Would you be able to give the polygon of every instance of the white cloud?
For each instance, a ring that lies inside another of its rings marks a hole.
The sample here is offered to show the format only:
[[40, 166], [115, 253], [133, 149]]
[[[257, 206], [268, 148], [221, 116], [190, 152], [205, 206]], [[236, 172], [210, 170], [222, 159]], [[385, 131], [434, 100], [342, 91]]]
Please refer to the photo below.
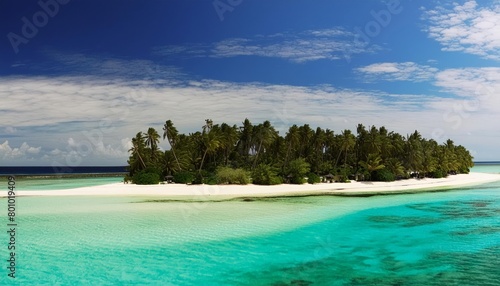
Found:
[[164, 57], [168, 57], [175, 56], [176, 59], [183, 59], [197, 57], [204, 57], [208, 56], [208, 52], [210, 51], [211, 47], [210, 45], [203, 45], [194, 43], [190, 43], [183, 46], [181, 45], [169, 45], [158, 47], [153, 48], [153, 54]]
[[438, 69], [430, 66], [417, 64], [413, 62], [404, 62], [402, 63], [390, 62], [384, 63], [377, 63], [355, 69], [356, 71], [364, 76], [369, 81], [377, 80], [398, 81], [410, 81], [417, 82], [432, 79], [438, 70]]
[[5, 140], [0, 146], [0, 157], [2, 160], [6, 160], [29, 159], [33, 159], [36, 155], [40, 153], [41, 147], [33, 147], [29, 146], [26, 142], [23, 142], [20, 147], [11, 147], [8, 140]]
[[426, 30], [430, 37], [434, 39], [440, 43], [445, 51], [459, 51], [480, 56], [489, 59], [500, 60], [500, 4], [498, 1], [494, 2], [488, 7], [484, 6], [480, 7], [477, 2], [472, 0], [466, 2], [462, 5], [454, 3], [451, 9], [441, 6], [436, 7], [435, 9], [426, 11], [424, 16], [430, 22]]
[[[54, 156], [58, 156], [64, 154], [64, 152], [58, 149], [55, 149], [47, 153], [48, 154]], [[49, 158], [48, 156], [45, 158]]]
[[313, 30], [309, 30], [294, 34], [292, 33], [283, 33], [271, 35], [260, 35], [248, 38], [233, 38], [227, 39], [208, 45], [192, 44], [184, 46], [171, 46], [156, 47], [153, 52], [154, 54], [167, 57], [171, 56], [180, 57], [213, 57], [218, 58], [244, 56], [253, 56], [277, 58], [285, 59], [294, 62], [300, 63], [319, 60], [335, 60], [348, 58], [353, 55], [367, 53], [372, 53], [382, 48], [376, 45], [372, 45], [362, 44], [356, 41], [356, 34], [348, 31], [342, 28], [331, 28], [333, 29]]
[[130, 138], [126, 138], [119, 140], [114, 138], [109, 140], [111, 142], [120, 141], [117, 144], [113, 143], [107, 144], [102, 141], [95, 141], [84, 136], [76, 139], [71, 137], [67, 139], [67, 144], [61, 149], [57, 148], [44, 153], [40, 160], [47, 165], [64, 165], [69, 166], [92, 165], [96, 165], [95, 161], [99, 164], [116, 165], [124, 165], [129, 155], [128, 151], [131, 146], [131, 142]]
[[489, 96], [497, 97], [500, 93], [500, 68], [496, 67], [487, 67], [483, 68], [472, 68], [450, 69], [439, 72], [436, 76], [436, 85], [443, 88], [446, 91], [464, 97], [475, 97], [488, 95]]

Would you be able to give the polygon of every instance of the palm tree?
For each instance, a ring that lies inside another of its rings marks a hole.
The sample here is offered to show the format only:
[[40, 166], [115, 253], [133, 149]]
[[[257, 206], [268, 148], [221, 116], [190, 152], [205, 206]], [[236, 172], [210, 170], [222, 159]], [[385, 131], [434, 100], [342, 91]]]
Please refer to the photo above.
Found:
[[205, 149], [205, 150], [203, 154], [202, 160], [200, 164], [199, 172], [201, 173], [202, 168], [203, 170], [203, 166], [207, 154], [211, 154], [215, 152], [219, 147], [220, 145], [220, 141], [218, 137], [216, 136], [214, 132], [210, 132], [205, 134], [204, 134], [202, 138], [202, 143]]
[[357, 133], [356, 140], [356, 165], [359, 165], [359, 162], [366, 159], [367, 158], [367, 154], [368, 152], [366, 146], [367, 136], [368, 132], [363, 124], [358, 124], [356, 129]]
[[150, 127], [147, 132], [146, 137], [146, 145], [150, 147], [151, 151], [151, 159], [154, 161], [156, 161], [157, 157], [156, 158], [157, 153], [159, 140], [160, 136], [157, 131], [153, 128]]
[[224, 164], [228, 166], [229, 156], [234, 149], [238, 141], [239, 136], [238, 135], [238, 130], [236, 125], [230, 126], [226, 123], [222, 123], [220, 129], [220, 130], [222, 134], [221, 142], [221, 146], [224, 152]]
[[325, 150], [326, 160], [328, 160], [333, 161], [334, 155], [335, 140], [335, 136], [334, 131], [330, 130], [331, 129], [326, 129], [325, 132]]
[[299, 127], [299, 133], [300, 139], [299, 152], [298, 157], [300, 157], [307, 158], [310, 154], [312, 147], [311, 141], [314, 135], [314, 131], [312, 130], [308, 124], [303, 124], [305, 125]]
[[317, 127], [316, 131], [313, 136], [312, 142], [313, 152], [309, 158], [309, 162], [311, 166], [311, 171], [317, 174], [321, 165], [322, 165], [324, 157], [324, 154], [326, 146], [326, 134], [324, 130], [319, 127]]
[[455, 152], [456, 152], [459, 165], [458, 169], [460, 173], [468, 173], [470, 168], [474, 166], [473, 159], [473, 158], [469, 152], [466, 148], [460, 145], [455, 147]]
[[[130, 160], [129, 158], [130, 168], [130, 175], [132, 175], [137, 171], [141, 169], [146, 169], [146, 165], [141, 155], [143, 152], [145, 148], [144, 140], [145, 138], [144, 134], [142, 132], [138, 132], [134, 138], [132, 138], [132, 147], [128, 151], [132, 153]], [[139, 167], [141, 166], [136, 166], [136, 162], [140, 162], [142, 167], [142, 168]]]
[[379, 154], [377, 154], [373, 153], [369, 154], [367, 160], [365, 161], [361, 161], [360, 164], [363, 167], [370, 173], [370, 178], [373, 178], [373, 173], [378, 170], [384, 169], [385, 167], [386, 166], [382, 164], [382, 159]]
[[391, 143], [392, 143], [390, 139], [390, 134], [387, 129], [383, 126], [379, 128], [380, 146], [380, 148], [382, 160], [386, 160], [386, 159], [390, 158], [393, 147]]
[[347, 157], [348, 151], [352, 149], [355, 145], [355, 138], [351, 131], [347, 129], [345, 129], [342, 133], [340, 137], [341, 143], [338, 156], [334, 168], [337, 166], [340, 155], [342, 151], [345, 153], [344, 165], [344, 169], [346, 169], [347, 165]]
[[427, 140], [423, 139], [421, 142], [422, 150], [422, 169], [424, 176], [424, 177], [428, 174], [435, 171], [437, 166], [436, 151], [436, 150], [438, 146], [437, 142], [431, 139], [432, 140]]
[[457, 155], [455, 151], [455, 147], [454, 142], [450, 139], [448, 139], [445, 143], [445, 147], [448, 164], [448, 166], [449, 172], [456, 173], [458, 170], [458, 165]]
[[401, 162], [404, 161], [404, 157], [406, 156], [405, 151], [405, 139], [401, 134], [394, 132], [390, 132], [388, 135], [388, 143], [390, 146], [389, 158], [394, 158]]
[[252, 145], [253, 139], [252, 137], [253, 133], [253, 126], [247, 117], [242, 124], [244, 125], [239, 127], [240, 131], [240, 137], [237, 145], [237, 149], [240, 156], [244, 158], [244, 161], [248, 166], [249, 162], [250, 150]]
[[416, 173], [419, 175], [422, 170], [423, 155], [422, 144], [422, 138], [419, 132], [415, 131], [414, 133], [407, 137], [405, 146], [406, 160], [407, 169]]
[[[291, 153], [294, 148], [299, 145], [300, 141], [299, 131], [298, 126], [294, 124], [290, 127], [288, 132], [286, 135], [285, 139], [287, 143], [287, 150], [285, 160], [285, 166], [287, 165], [289, 160], [290, 160]], [[292, 157], [293, 161], [294, 157]]]
[[171, 147], [172, 153], [177, 165], [178, 169], [182, 171], [182, 169], [177, 156], [175, 152], [175, 144], [177, 143], [178, 133], [177, 129], [174, 126], [172, 121], [171, 120], [167, 120], [164, 125], [163, 130], [164, 131], [163, 135], [163, 139], [167, 138], [168, 141]]
[[205, 120], [206, 124], [202, 127], [203, 129], [203, 133], [209, 133], [213, 126], [213, 120], [209, 119], [208, 119]]
[[274, 129], [274, 127], [272, 127], [270, 122], [266, 120], [263, 124], [259, 124], [254, 130], [255, 131], [254, 138], [259, 142], [258, 144], [258, 148], [257, 150], [252, 168], [255, 168], [258, 158], [261, 152], [263, 146], [266, 147], [270, 145], [275, 139], [277, 137], [277, 133]]
[[397, 177], [402, 176], [405, 174], [405, 169], [404, 167], [398, 159], [394, 158], [390, 158], [385, 165], [388, 170]]
[[355, 145], [355, 138], [351, 131], [346, 129], [343, 133], [344, 138], [343, 143], [343, 147], [345, 151], [344, 170], [346, 167], [347, 163], [347, 159], [348, 151], [352, 149]]
[[201, 143], [204, 148], [204, 151], [201, 163], [200, 162], [199, 172], [201, 176], [201, 170], [203, 169], [203, 165], [207, 154], [213, 154], [219, 148], [221, 143], [221, 139], [219, 135], [216, 131], [212, 130], [212, 126], [208, 129], [207, 127], [208, 132], [205, 132], [201, 134]]
[[162, 164], [164, 174], [168, 174], [170, 175], [174, 172], [175, 168], [175, 158], [174, 158], [172, 150], [166, 150], [163, 155], [163, 166]]

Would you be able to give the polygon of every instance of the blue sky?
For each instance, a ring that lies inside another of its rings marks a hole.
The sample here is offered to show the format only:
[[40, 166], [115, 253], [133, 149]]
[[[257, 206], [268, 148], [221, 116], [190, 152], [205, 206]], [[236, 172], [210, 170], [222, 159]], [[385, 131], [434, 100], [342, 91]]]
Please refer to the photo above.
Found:
[[[56, 0], [24, 1], [4, 0], [0, 5], [0, 165], [126, 165], [130, 138], [151, 126], [160, 131], [166, 119], [171, 119], [181, 132], [188, 133], [200, 129], [206, 118], [237, 125], [248, 117], [254, 124], [269, 119], [283, 135], [290, 125], [307, 123], [339, 132], [346, 128], [354, 130], [357, 124], [381, 126], [405, 134], [418, 130], [426, 137], [442, 142], [449, 138], [471, 150], [476, 160], [499, 160], [500, 120], [500, 0], [472, 1], [334, 1], [282, 0], [272, 1], [242, 0], [102, 1]], [[160, 146], [168, 150], [168, 142], [162, 142]]]

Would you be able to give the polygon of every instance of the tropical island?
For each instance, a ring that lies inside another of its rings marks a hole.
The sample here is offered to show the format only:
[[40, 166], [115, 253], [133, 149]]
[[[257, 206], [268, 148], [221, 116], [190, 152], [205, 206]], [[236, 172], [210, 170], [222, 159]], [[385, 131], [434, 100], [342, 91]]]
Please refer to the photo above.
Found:
[[[144, 132], [138, 132], [132, 140], [126, 175], [123, 182], [61, 190], [23, 190], [18, 192], [17, 196], [121, 196], [148, 197], [155, 201], [172, 200], [217, 201], [229, 199], [251, 200], [258, 197], [279, 197], [324, 195], [347, 196], [365, 196], [445, 190], [500, 181], [500, 174], [469, 172], [474, 165], [470, 152], [464, 147], [449, 140], [441, 144], [431, 139], [424, 139], [417, 130], [405, 136], [382, 127], [357, 125], [356, 134], [349, 130], [344, 130], [339, 133], [318, 127], [314, 130], [307, 124], [300, 126], [292, 125], [282, 137], [269, 121], [254, 125], [246, 118], [241, 125], [216, 124], [208, 118], [199, 132], [180, 134], [170, 119], [165, 122], [162, 136], [153, 127]], [[161, 140], [167, 140], [170, 145], [170, 150], [161, 150], [158, 146]]]
[[[473, 158], [467, 149], [449, 139], [441, 144], [432, 139], [425, 139], [417, 130], [405, 136], [385, 128], [372, 126], [368, 128], [361, 124], [356, 126], [356, 135], [349, 129], [336, 133], [332, 130], [319, 127], [313, 129], [307, 124], [300, 126], [292, 125], [282, 137], [268, 120], [255, 125], [245, 118], [241, 126], [224, 123], [216, 124], [210, 119], [206, 119], [200, 131], [181, 135], [170, 119], [165, 122], [162, 137], [153, 127], [144, 132], [138, 132], [132, 141], [128, 163], [128, 173], [124, 181], [140, 185], [157, 184], [164, 181], [185, 184], [225, 185], [230, 184], [244, 185], [251, 183], [255, 185], [304, 184], [314, 184], [322, 182], [379, 181], [388, 182], [413, 178], [443, 178], [450, 175], [467, 174], [473, 165]], [[167, 140], [171, 148], [162, 152], [158, 146], [161, 139]]]

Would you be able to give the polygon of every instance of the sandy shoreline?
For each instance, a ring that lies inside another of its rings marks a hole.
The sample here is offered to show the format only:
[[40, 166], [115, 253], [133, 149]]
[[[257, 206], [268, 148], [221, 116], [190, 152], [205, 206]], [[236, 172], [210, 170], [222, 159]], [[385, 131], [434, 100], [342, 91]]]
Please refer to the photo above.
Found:
[[[202, 199], [206, 200], [245, 197], [301, 196], [308, 195], [341, 195], [360, 196], [386, 194], [409, 193], [428, 191], [434, 191], [466, 186], [477, 185], [490, 182], [500, 181], [500, 174], [472, 173], [468, 174], [455, 175], [440, 179], [413, 179], [391, 182], [364, 182], [338, 183], [324, 183], [312, 185], [308, 184], [300, 185], [290, 185], [286, 184], [273, 186], [242, 185], [218, 185], [214, 186], [204, 185], [167, 184], [153, 185], [138, 185], [118, 183], [89, 187], [61, 190], [51, 190], [29, 191], [17, 190], [16, 196], [142, 196], [178, 199]], [[4, 191], [1, 197], [6, 197], [8, 192]]]

